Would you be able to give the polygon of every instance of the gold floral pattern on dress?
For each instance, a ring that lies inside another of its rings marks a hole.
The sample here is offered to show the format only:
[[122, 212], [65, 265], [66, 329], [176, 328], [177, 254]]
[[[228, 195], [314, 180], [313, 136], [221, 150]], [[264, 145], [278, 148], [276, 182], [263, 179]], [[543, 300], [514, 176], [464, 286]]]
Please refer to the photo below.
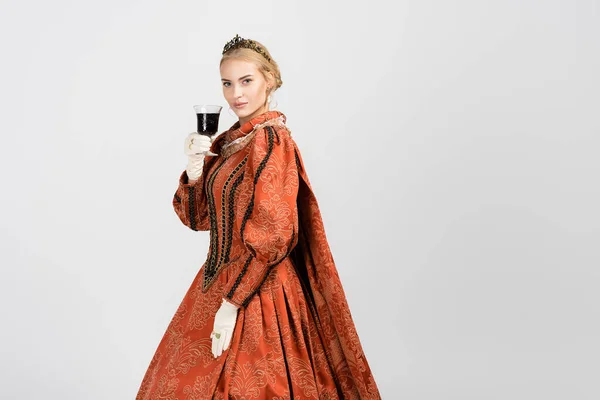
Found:
[[[310, 186], [301, 155], [285, 123], [285, 116], [278, 111], [268, 111], [240, 126], [238, 122], [214, 141], [211, 150], [220, 155], [206, 158], [201, 178], [191, 185], [183, 171], [171, 205], [183, 224], [193, 231], [210, 231], [209, 253], [182, 300], [158, 345], [140, 385], [136, 400], [211, 400], [368, 399], [376, 400], [381, 398], [361, 347], [327, 241], [317, 202]], [[212, 356], [210, 334], [221, 299], [228, 294], [241, 306], [229, 348], [218, 359]]]

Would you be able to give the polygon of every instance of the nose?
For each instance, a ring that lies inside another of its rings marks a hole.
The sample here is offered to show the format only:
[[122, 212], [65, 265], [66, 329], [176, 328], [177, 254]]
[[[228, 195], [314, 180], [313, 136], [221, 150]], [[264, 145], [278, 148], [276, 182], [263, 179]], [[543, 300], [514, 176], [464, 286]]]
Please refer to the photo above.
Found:
[[236, 85], [234, 88], [234, 98], [239, 99], [242, 95], [242, 89], [241, 87]]

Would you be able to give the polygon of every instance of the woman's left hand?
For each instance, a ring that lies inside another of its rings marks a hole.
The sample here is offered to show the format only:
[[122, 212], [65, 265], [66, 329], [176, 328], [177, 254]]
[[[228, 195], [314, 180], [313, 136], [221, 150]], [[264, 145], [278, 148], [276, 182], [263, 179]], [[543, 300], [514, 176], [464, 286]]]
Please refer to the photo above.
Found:
[[212, 340], [212, 352], [215, 357], [219, 357], [222, 353], [222, 352], [228, 348], [231, 341], [237, 318], [238, 308], [237, 306], [223, 299], [221, 306], [215, 315], [213, 330], [211, 334]]

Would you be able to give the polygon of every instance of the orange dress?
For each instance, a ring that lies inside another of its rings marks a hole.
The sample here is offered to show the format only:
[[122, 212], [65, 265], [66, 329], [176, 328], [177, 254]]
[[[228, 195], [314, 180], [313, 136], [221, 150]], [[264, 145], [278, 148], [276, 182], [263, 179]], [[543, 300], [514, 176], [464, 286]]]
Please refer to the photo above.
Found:
[[[239, 121], [215, 139], [210, 149], [220, 156], [206, 157], [202, 175], [197, 182], [190, 184], [184, 171], [173, 199], [174, 210], [182, 222], [193, 231], [210, 231], [210, 246], [207, 258], [189, 288], [157, 348], [139, 388], [136, 400], [259, 399], [381, 399], [359, 340], [327, 241], [317, 202], [310, 186], [298, 148], [285, 123], [285, 115], [278, 111], [267, 111], [240, 126]], [[224, 297], [240, 307], [230, 346], [217, 359], [212, 355], [210, 338], [215, 315]]]

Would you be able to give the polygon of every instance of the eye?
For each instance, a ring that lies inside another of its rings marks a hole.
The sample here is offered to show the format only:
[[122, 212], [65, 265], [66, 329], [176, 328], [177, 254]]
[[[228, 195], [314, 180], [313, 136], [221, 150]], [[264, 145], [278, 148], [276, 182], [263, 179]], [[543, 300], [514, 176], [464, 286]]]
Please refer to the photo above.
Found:
[[227, 86], [229, 83], [230, 82], [225, 82], [224, 81], [223, 86], [227, 87]]
[[249, 78], [248, 78], [243, 81], [245, 82], [246, 81], [250, 82], [253, 80]]

